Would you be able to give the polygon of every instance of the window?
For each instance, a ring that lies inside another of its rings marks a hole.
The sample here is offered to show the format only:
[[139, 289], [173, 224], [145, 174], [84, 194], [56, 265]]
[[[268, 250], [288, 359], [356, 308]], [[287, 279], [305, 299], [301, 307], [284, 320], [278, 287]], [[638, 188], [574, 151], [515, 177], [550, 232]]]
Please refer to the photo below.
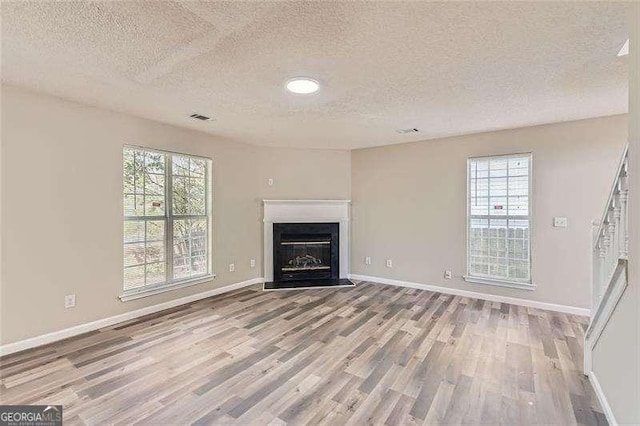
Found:
[[205, 158], [134, 147], [125, 147], [123, 153], [124, 227], [124, 293], [121, 298], [125, 300], [171, 288], [202, 278], [211, 277], [211, 192], [211, 161]]
[[531, 223], [530, 201], [531, 197], [531, 153], [505, 156], [474, 158], [468, 160], [468, 236], [467, 241], [468, 274], [465, 278], [470, 281], [528, 288], [532, 288], [531, 281], [530, 233]]

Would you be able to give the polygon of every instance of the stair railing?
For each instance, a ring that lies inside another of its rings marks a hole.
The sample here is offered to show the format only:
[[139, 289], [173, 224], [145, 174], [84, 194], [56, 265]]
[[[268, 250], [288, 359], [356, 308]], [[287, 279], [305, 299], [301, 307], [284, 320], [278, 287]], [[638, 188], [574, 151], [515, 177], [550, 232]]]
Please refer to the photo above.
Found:
[[592, 351], [611, 316], [628, 283], [627, 278], [628, 248], [629, 244], [628, 227], [628, 146], [625, 146], [601, 220], [594, 224], [592, 264], [593, 269], [592, 278], [592, 298], [591, 321], [585, 335], [584, 358], [584, 371], [588, 376], [591, 371]]
[[627, 147], [625, 147], [623, 155], [618, 167], [617, 172], [602, 218], [597, 227], [594, 238], [593, 259], [592, 314], [595, 314], [610, 284], [620, 259], [626, 260], [628, 255], [628, 162]]

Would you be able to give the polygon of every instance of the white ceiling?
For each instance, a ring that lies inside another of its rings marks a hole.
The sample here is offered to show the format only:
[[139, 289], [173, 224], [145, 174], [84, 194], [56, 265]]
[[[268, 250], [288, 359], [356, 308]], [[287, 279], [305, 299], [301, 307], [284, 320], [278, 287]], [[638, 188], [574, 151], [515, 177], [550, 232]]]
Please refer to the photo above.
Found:
[[[561, 2], [445, 3], [421, 2], [140, 2], [2, 2], [2, 81], [97, 106], [104, 107], [245, 142], [273, 146], [328, 148], [357, 148], [622, 113], [627, 111], [627, 58], [615, 56], [627, 38], [624, 3]], [[322, 82], [321, 93], [309, 96], [292, 95], [282, 90], [286, 80], [302, 74]], [[202, 122], [187, 118], [193, 111], [215, 117], [215, 121]], [[397, 134], [396, 128], [420, 128], [417, 134]]]

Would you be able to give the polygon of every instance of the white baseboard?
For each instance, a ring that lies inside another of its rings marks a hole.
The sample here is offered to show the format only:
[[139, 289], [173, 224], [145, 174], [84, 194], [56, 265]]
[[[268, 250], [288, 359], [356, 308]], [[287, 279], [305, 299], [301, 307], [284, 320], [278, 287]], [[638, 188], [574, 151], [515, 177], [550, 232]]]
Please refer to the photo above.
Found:
[[489, 294], [451, 288], [405, 281], [355, 274], [350, 274], [349, 278], [357, 280], [374, 282], [384, 284], [425, 290], [466, 297], [511, 304], [578, 315], [586, 316], [590, 316], [590, 309], [549, 303], [517, 298]]
[[[44, 345], [58, 341], [143, 316], [188, 303], [256, 284], [264, 283], [264, 279], [260, 277], [218, 288], [129, 312], [83, 324], [16, 342], [0, 346], [0, 356], [3, 356]], [[523, 299], [493, 295], [418, 283], [354, 274], [350, 274], [349, 278], [357, 280], [374, 282], [383, 284], [420, 289], [467, 297], [531, 307], [586, 316], [590, 313], [588, 309], [540, 302]]]
[[252, 279], [188, 296], [183, 297], [159, 304], [147, 307], [87, 323], [42, 335], [12, 343], [7, 344], [0, 346], [0, 357], [24, 350], [33, 348], [51, 343], [126, 321], [143, 316], [213, 296], [264, 282], [264, 278], [260, 277]]
[[587, 375], [590, 381], [597, 397], [605, 415], [610, 426], [617, 426], [618, 424], [611, 408], [609, 405], [602, 388], [594, 372], [592, 371]]

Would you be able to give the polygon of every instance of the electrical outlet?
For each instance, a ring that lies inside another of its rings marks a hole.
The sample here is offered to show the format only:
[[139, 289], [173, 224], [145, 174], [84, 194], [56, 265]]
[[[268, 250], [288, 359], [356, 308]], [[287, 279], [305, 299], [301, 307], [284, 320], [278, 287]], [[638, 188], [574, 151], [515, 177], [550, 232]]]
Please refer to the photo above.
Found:
[[229, 272], [235, 272], [235, 265], [234, 263], [230, 263], [229, 266]]
[[250, 267], [253, 268], [256, 266], [256, 261], [255, 259], [251, 259], [250, 262]]
[[371, 257], [367, 256], [366, 258], [365, 256], [365, 264], [367, 265], [371, 265], [372, 261], [371, 263]]
[[76, 302], [76, 295], [74, 294], [70, 294], [72, 295], [66, 295], [64, 299], [64, 307], [67, 308], [71, 308], [75, 306]]
[[391, 268], [393, 267], [393, 264], [392, 259], [387, 259], [386, 262], [386, 267]]
[[274, 184], [274, 180], [273, 178], [269, 178], [268, 181], [268, 186], [273, 186]]
[[444, 278], [447, 279], [452, 279], [452, 271], [448, 270], [445, 270], [444, 274]]

